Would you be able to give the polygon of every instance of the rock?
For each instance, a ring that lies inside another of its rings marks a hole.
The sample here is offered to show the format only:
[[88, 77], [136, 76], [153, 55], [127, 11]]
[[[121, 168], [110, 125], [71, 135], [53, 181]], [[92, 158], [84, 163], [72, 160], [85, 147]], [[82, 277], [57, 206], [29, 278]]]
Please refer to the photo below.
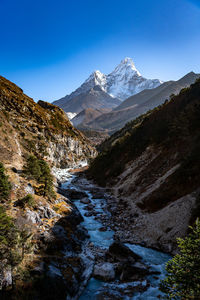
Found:
[[39, 214], [40, 218], [45, 218], [50, 219], [56, 217], [61, 217], [61, 215], [57, 214], [54, 210], [47, 206], [40, 206], [39, 208], [38, 206]]
[[84, 214], [85, 215], [83, 216], [90, 217], [93, 215], [93, 212], [87, 212]]
[[29, 184], [25, 187], [25, 191], [28, 193], [26, 194], [35, 194], [35, 193], [34, 189], [30, 183], [28, 183]]
[[107, 254], [113, 258], [118, 261], [125, 261], [136, 262], [134, 261], [138, 260], [142, 258], [137, 254], [130, 250], [128, 247], [121, 243], [116, 241], [112, 243], [109, 248]]
[[57, 222], [59, 223], [59, 221], [64, 220], [64, 223], [68, 223], [72, 226], [76, 226], [80, 224], [80, 223], [84, 221], [84, 220], [78, 209], [77, 209], [75, 205], [73, 205], [73, 209], [71, 210], [69, 214]]
[[81, 203], [86, 204], [90, 204], [91, 203], [90, 199], [86, 198], [84, 198], [80, 200]]
[[103, 232], [107, 231], [107, 228], [103, 226], [104, 227], [99, 228], [99, 231]]
[[27, 219], [33, 223], [40, 224], [42, 223], [41, 219], [38, 213], [34, 211], [28, 210], [26, 212]]
[[63, 189], [59, 187], [58, 188], [58, 192], [62, 195], [70, 199], [71, 200], [81, 200], [79, 199], [87, 198], [88, 194], [87, 196], [87, 193], [80, 191], [78, 191], [74, 189]]
[[104, 281], [110, 281], [114, 280], [115, 276], [115, 273], [113, 264], [106, 262], [107, 263], [103, 262], [104, 263], [100, 263], [94, 266], [93, 276], [98, 279], [100, 279]]
[[94, 209], [94, 205], [93, 204], [89, 204], [83, 209], [85, 209], [89, 211]]
[[7, 265], [7, 261], [5, 260], [1, 262], [0, 273], [0, 290], [4, 289], [5, 288], [11, 287], [12, 285], [12, 275], [11, 266]]
[[93, 190], [92, 193], [92, 198], [95, 199], [103, 199], [105, 196], [103, 191], [99, 190]]
[[132, 281], [139, 280], [140, 278], [145, 276], [149, 274], [149, 272], [148, 267], [142, 264], [137, 262], [138, 263], [132, 264], [134, 265], [127, 264], [123, 266], [123, 270], [120, 276], [120, 280], [125, 281]]

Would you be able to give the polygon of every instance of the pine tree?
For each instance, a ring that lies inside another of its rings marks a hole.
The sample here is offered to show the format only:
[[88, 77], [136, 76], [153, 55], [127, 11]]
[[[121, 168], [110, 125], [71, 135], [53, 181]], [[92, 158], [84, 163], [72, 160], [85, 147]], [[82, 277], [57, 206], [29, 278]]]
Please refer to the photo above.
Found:
[[190, 227], [191, 231], [188, 236], [184, 239], [180, 238], [178, 240], [178, 245], [180, 249], [180, 253], [176, 255], [167, 263], [166, 267], [167, 275], [165, 279], [161, 283], [160, 290], [167, 294], [166, 299], [200, 299], [200, 223], [198, 219], [197, 220], [194, 227]]
[[5, 173], [5, 169], [2, 163], [0, 161], [0, 200], [6, 199], [9, 196], [11, 188], [11, 185], [8, 179], [8, 177]]

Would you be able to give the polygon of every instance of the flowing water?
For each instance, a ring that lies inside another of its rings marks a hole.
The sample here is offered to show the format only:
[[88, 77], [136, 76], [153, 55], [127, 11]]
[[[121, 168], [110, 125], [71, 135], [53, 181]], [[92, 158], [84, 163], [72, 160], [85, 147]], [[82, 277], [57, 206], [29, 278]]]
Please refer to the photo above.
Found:
[[[151, 284], [146, 291], [135, 293], [131, 296], [124, 296], [120, 298], [116, 291], [116, 297], [112, 299], [124, 299], [151, 300], [160, 298], [162, 295], [158, 288], [160, 280], [164, 278], [165, 274], [165, 264], [170, 258], [169, 254], [164, 253], [137, 245], [127, 243], [126, 245], [133, 251], [141, 256], [144, 263], [149, 266], [152, 271], [160, 272], [160, 275], [153, 275], [147, 276], [143, 282], [120, 283], [118, 282], [110, 283], [106, 283], [96, 279], [92, 278], [89, 281], [87, 286], [82, 294], [79, 299], [82, 300], [89, 300], [95, 299], [98, 294], [103, 288], [107, 288], [110, 290], [114, 290], [116, 286], [121, 289], [125, 289], [131, 286], [133, 287], [141, 284], [145, 286], [147, 281]], [[87, 229], [90, 236], [90, 241], [96, 246], [106, 249], [111, 245], [113, 241], [114, 231], [109, 228], [105, 231], [98, 230], [102, 227], [101, 221], [93, 216], [85, 216], [87, 204], [83, 204], [80, 200], [75, 200], [74, 202], [84, 219], [83, 226]], [[93, 199], [91, 191], [87, 189], [87, 186], [81, 188], [73, 184], [73, 180], [75, 176], [69, 174], [68, 178], [66, 182], [62, 184], [62, 188], [67, 189], [75, 189], [84, 191], [87, 195], [92, 204], [96, 213], [102, 216], [106, 214], [109, 218], [109, 213], [106, 209], [106, 203], [105, 199]], [[101, 299], [107, 299], [105, 298], [98, 298]]]

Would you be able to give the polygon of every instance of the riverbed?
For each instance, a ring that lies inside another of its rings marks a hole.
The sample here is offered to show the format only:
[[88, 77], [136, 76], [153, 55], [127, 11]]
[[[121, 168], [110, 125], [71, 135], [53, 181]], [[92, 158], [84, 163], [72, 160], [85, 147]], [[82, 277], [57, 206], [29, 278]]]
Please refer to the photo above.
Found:
[[[159, 281], [165, 277], [165, 264], [171, 258], [168, 254], [133, 244], [126, 243], [125, 245], [131, 250], [142, 258], [142, 262], [149, 267], [151, 271], [159, 275], [149, 275], [143, 281], [121, 282], [115, 279], [113, 282], [105, 282], [91, 277], [86, 287], [79, 299], [81, 300], [100, 299], [126, 299], [151, 300], [161, 298], [162, 294], [159, 290]], [[84, 221], [81, 223], [87, 230], [89, 235], [90, 245], [94, 245], [98, 249], [106, 250], [113, 243], [115, 231], [107, 225], [105, 229], [105, 221], [110, 219], [110, 213], [106, 207], [106, 200], [103, 196], [97, 197], [93, 195], [93, 185], [85, 179], [80, 182], [77, 176], [67, 171], [65, 175], [65, 182], [62, 183], [61, 188], [67, 190], [71, 189], [86, 193], [87, 197], [92, 208], [92, 212], [88, 213], [88, 203], [84, 203], [80, 198], [73, 201], [76, 206], [83, 217]], [[140, 287], [138, 292], [136, 286]], [[102, 218], [104, 222], [100, 222]], [[107, 296], [101, 296], [103, 295], [109, 295]]]

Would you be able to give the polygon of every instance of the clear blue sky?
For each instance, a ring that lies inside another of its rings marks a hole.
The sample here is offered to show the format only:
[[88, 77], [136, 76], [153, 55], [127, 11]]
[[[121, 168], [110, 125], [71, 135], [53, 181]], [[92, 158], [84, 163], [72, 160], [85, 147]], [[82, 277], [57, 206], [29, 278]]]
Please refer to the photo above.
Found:
[[103, 0], [99, 1], [89, 0], [0, 0], [0, 10], [1, 14], [0, 21], [1, 30], [0, 41], [0, 74], [15, 82], [30, 96], [36, 100], [41, 99], [51, 101], [59, 98], [69, 93], [80, 85], [89, 75], [92, 71], [98, 69], [107, 74], [126, 56], [132, 57], [139, 71], [147, 78], [158, 78], [164, 80], [177, 79], [192, 70], [200, 73], [200, 0]]

